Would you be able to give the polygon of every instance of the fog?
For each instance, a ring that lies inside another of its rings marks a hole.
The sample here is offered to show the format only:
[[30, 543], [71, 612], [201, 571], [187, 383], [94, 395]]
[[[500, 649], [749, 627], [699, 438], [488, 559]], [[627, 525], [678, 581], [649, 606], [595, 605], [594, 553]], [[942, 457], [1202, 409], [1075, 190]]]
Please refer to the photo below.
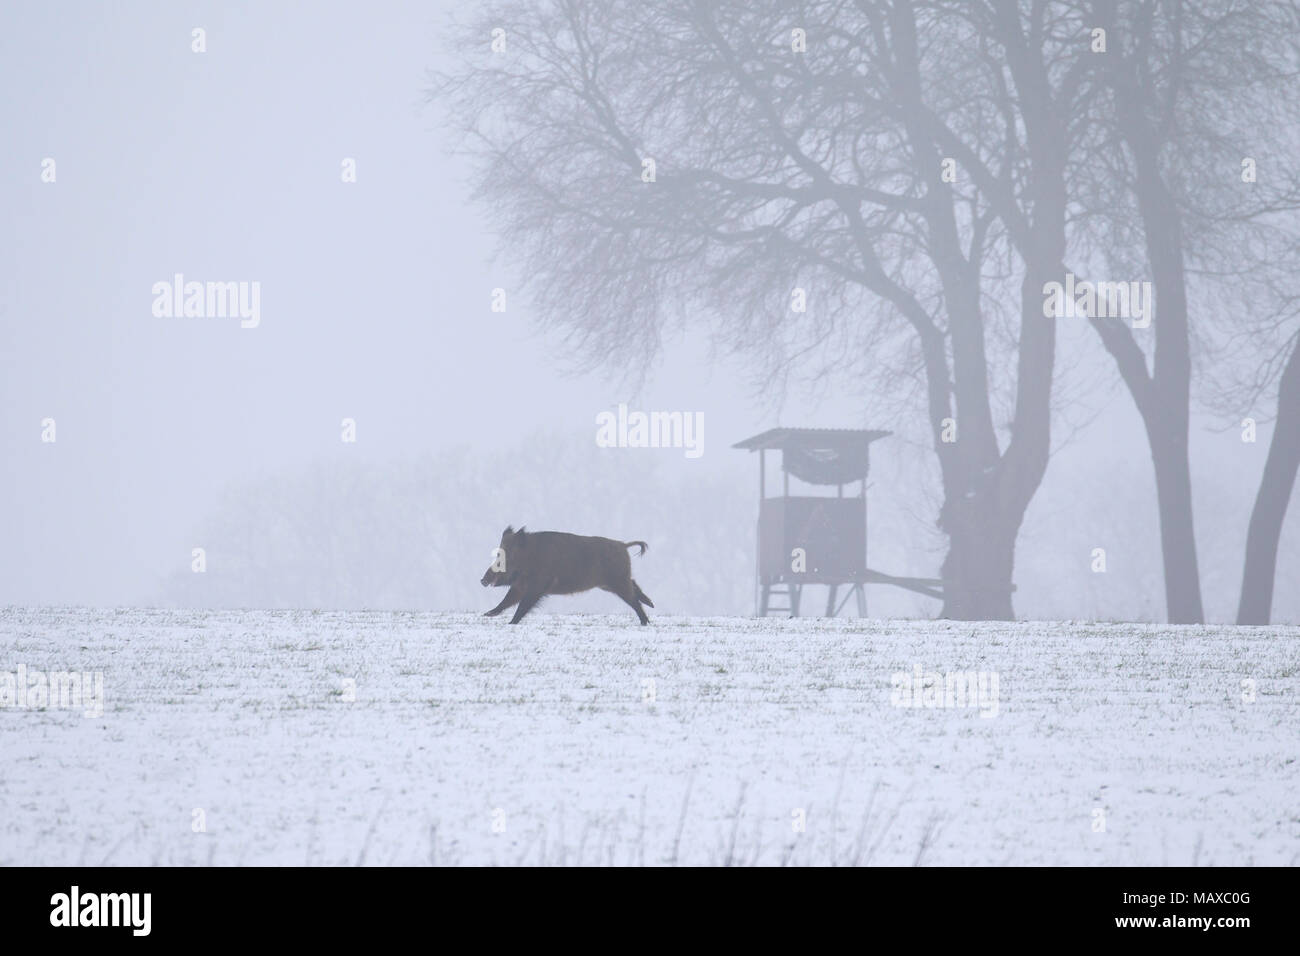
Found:
[[[704, 312], [670, 331], [643, 369], [620, 354], [591, 369], [520, 290], [520, 264], [492, 227], [491, 200], [471, 197], [471, 171], [430, 87], [430, 73], [446, 66], [451, 4], [26, 4], [1, 13], [0, 214], [9, 226], [0, 242], [1, 605], [327, 607], [485, 610], [497, 601], [477, 583], [506, 524], [649, 541], [633, 568], [661, 614], [752, 614], [758, 457], [730, 446], [774, 425], [882, 429], [894, 434], [872, 445], [867, 564], [888, 574], [938, 577], [946, 544], [935, 522], [942, 497], [928, 423], [893, 378], [795, 361], [786, 382], [772, 382], [750, 355], [735, 352]], [[1048, 469], [1024, 519], [1015, 553], [1016, 615], [1044, 619], [1164, 620], [1162, 566], [1151, 454], [1133, 402], [1087, 323], [1061, 319], [1056, 347], [1058, 403]], [[1190, 464], [1206, 620], [1232, 621], [1237, 607], [1246, 530], [1270, 439], [1275, 390], [1237, 415], [1193, 405]], [[599, 448], [596, 417], [619, 406], [685, 412], [703, 421], [702, 455], [679, 448]], [[259, 284], [258, 318], [157, 316], [155, 285], [184, 280]], [[1291, 507], [1282, 533], [1273, 620], [1300, 622], [1300, 508]], [[875, 584], [867, 590], [871, 616], [933, 616], [938, 601]], [[601, 594], [551, 600], [546, 610], [617, 611], [618, 601]], [[1260, 420], [1257, 441], [1242, 442], [1240, 417]], [[1093, 549], [1106, 549], [1106, 572], [1093, 570]], [[193, 52], [193, 29], [205, 30], [206, 51]], [[505, 311], [493, 311], [494, 290], [505, 290]]]

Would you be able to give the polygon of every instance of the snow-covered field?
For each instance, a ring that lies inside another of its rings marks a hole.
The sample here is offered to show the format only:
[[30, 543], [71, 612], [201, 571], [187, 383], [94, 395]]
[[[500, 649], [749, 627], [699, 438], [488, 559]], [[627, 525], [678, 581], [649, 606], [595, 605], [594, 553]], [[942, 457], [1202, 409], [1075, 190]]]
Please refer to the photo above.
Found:
[[[657, 618], [640, 628], [631, 615], [569, 616], [536, 612], [518, 627], [468, 614], [232, 611], [0, 609], [0, 672], [103, 672], [104, 712], [11, 706], [0, 710], [0, 864], [770, 863], [813, 864], [1295, 864], [1300, 855], [1300, 629], [1061, 624]], [[976, 707], [896, 707], [893, 674], [978, 670], [998, 695]]]

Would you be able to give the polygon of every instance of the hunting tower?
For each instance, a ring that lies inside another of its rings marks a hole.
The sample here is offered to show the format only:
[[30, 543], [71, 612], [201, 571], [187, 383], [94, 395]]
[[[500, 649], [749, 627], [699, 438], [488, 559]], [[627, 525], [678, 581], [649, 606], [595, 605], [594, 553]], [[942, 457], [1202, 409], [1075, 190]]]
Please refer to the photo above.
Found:
[[[887, 431], [837, 429], [774, 428], [732, 446], [760, 453], [756, 613], [765, 617], [771, 612], [785, 612], [798, 617], [803, 586], [811, 583], [829, 586], [825, 615], [834, 617], [854, 596], [859, 617], [866, 614], [865, 584], [876, 577], [866, 567], [866, 480], [869, 469], [869, 444], [891, 433]], [[780, 451], [782, 480], [781, 495], [768, 498], [766, 452]], [[790, 476], [809, 485], [836, 489], [836, 495], [790, 495]], [[845, 485], [860, 482], [857, 496], [844, 497]], [[840, 587], [850, 589], [838, 606], [836, 602]], [[785, 598], [785, 604], [773, 604], [773, 598]]]

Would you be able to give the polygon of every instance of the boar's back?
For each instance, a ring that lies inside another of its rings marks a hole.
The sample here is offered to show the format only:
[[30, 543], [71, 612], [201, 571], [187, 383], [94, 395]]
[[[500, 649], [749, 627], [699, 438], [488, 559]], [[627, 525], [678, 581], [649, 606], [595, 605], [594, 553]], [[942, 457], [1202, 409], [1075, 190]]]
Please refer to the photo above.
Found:
[[537, 532], [528, 534], [526, 547], [516, 559], [520, 579], [553, 594], [571, 594], [597, 587], [616, 588], [631, 576], [630, 560], [625, 543], [602, 537], [577, 535], [561, 532]]

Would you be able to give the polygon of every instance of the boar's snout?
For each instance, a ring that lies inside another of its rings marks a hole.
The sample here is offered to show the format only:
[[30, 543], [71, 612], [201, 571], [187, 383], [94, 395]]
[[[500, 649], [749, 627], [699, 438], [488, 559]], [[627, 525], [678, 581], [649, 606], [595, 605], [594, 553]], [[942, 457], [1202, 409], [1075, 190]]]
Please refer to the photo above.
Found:
[[[506, 549], [507, 545], [516, 534], [512, 527], [507, 527], [504, 531], [498, 548], [494, 549], [493, 560], [480, 580], [481, 586], [505, 586], [510, 584], [505, 568]], [[520, 533], [524, 532], [522, 527]]]

